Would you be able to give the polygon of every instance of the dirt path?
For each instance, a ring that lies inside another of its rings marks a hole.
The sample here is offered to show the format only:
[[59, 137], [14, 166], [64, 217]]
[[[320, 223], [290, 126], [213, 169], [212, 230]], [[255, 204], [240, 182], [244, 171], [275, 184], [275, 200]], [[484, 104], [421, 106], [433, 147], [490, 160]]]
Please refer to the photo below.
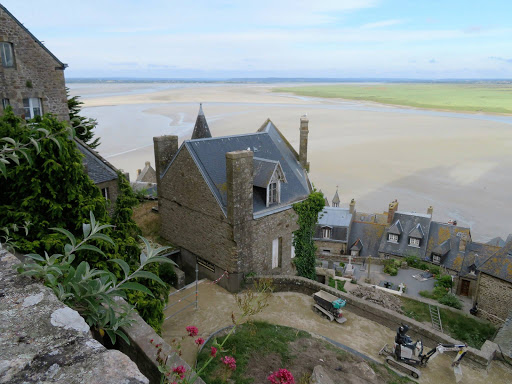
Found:
[[[350, 307], [344, 312], [348, 321], [343, 325], [332, 323], [313, 312], [311, 308], [313, 304], [312, 298], [302, 294], [289, 292], [275, 293], [270, 301], [270, 305], [261, 313], [257, 315], [255, 319], [292, 327], [325, 336], [350, 347], [378, 361], [383, 361], [378, 354], [379, 349], [386, 343], [392, 343], [395, 335], [394, 331], [384, 326], [350, 312]], [[162, 336], [166, 340], [179, 339], [186, 335], [185, 326], [194, 325], [199, 328], [200, 336], [206, 339], [216, 330], [231, 324], [231, 313], [238, 313], [234, 296], [218, 286], [207, 281], [199, 285], [199, 310], [189, 308], [164, 323]], [[495, 361], [489, 370], [472, 368], [463, 362], [463, 382], [478, 384], [482, 383], [507, 384], [512, 382], [512, 370], [508, 368], [502, 363]], [[450, 364], [455, 355], [448, 354], [439, 356], [426, 367], [422, 369], [421, 384], [455, 383], [455, 378]], [[190, 338], [186, 338], [182, 343], [183, 356], [187, 362], [193, 364], [197, 349]], [[171, 315], [179, 307], [181, 303], [166, 311], [166, 316]], [[190, 294], [188, 290], [172, 297], [174, 302], [179, 300], [179, 295]]]

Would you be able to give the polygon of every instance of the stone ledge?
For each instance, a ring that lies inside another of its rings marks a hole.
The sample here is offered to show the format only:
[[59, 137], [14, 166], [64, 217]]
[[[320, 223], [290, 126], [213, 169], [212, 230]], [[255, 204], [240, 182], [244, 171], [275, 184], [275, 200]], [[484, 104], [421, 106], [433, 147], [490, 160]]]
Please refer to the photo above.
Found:
[[116, 350], [108, 350], [92, 337], [88, 326], [79, 314], [59, 301], [53, 291], [32, 279], [18, 275], [13, 266], [19, 263], [18, 259], [6, 251], [0, 250], [0, 346], [0, 383], [32, 383], [47, 382], [67, 384], [84, 383], [110, 384], [119, 383], [136, 384], [149, 383], [148, 379], [142, 375], [135, 364], [127, 356]]

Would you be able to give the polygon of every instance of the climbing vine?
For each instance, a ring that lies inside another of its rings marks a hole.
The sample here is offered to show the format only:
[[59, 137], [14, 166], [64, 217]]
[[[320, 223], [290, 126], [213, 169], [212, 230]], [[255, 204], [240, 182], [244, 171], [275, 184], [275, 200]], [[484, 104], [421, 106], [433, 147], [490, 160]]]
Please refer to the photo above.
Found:
[[305, 277], [311, 279], [316, 279], [315, 264], [316, 259], [315, 255], [316, 251], [316, 247], [313, 240], [313, 235], [319, 214], [325, 206], [325, 200], [323, 194], [315, 190], [302, 202], [294, 204], [293, 207], [298, 216], [299, 229], [294, 234], [293, 244], [295, 248], [295, 255], [294, 262], [299, 276]]

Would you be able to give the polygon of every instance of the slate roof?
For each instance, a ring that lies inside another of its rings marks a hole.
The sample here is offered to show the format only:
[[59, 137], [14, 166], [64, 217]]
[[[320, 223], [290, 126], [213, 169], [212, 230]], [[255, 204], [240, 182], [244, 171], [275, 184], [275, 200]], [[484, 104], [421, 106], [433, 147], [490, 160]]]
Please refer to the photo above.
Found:
[[156, 172], [151, 166], [149, 161], [147, 161], [144, 168], [138, 176], [137, 175], [136, 181], [140, 181], [144, 182], [155, 183], [157, 182], [156, 177]]
[[419, 239], [423, 239], [424, 238], [424, 234], [421, 228], [421, 224], [417, 224], [409, 234], [409, 236], [415, 238]]
[[[420, 258], [424, 258], [427, 245], [427, 241], [430, 227], [431, 217], [423, 214], [402, 212], [395, 212], [393, 219], [395, 223], [388, 229], [387, 233], [393, 233], [397, 231], [393, 229], [399, 221], [403, 230], [401, 235], [399, 235], [398, 243], [394, 243], [387, 241], [387, 235], [382, 237], [379, 248], [379, 252], [387, 254], [405, 257], [408, 256], [416, 256]], [[420, 229], [423, 233], [424, 237], [420, 242], [419, 248], [417, 247], [409, 246], [409, 234], [420, 224]]]
[[82, 161], [87, 170], [89, 177], [93, 180], [95, 184], [99, 184], [105, 182], [118, 179], [118, 177], [116, 168], [106, 160], [80, 140], [75, 138], [75, 141], [79, 150], [84, 156]]
[[306, 199], [312, 189], [306, 172], [299, 163], [297, 153], [271, 121], [267, 120], [257, 133], [251, 134], [236, 135], [184, 141], [178, 152], [165, 171], [164, 175], [172, 165], [181, 150], [188, 150], [225, 215], [227, 215], [226, 162], [225, 154], [229, 152], [249, 149], [254, 152], [254, 156], [263, 159], [279, 162], [287, 181], [281, 184], [281, 190], [280, 203], [267, 208], [265, 196], [257, 191], [255, 187], [253, 211], [254, 216], [261, 216], [287, 208], [293, 203]]
[[209, 129], [204, 113], [202, 109], [202, 104], [200, 104], [200, 107], [194, 128], [191, 139], [211, 138], [212, 136]]
[[451, 270], [460, 271], [465, 256], [464, 251], [459, 251], [459, 248], [461, 236], [465, 236], [468, 245], [471, 240], [470, 228], [450, 224], [432, 221], [430, 226], [427, 249], [424, 258], [427, 261], [432, 261], [432, 253], [442, 256], [440, 264]]
[[357, 239], [355, 243], [351, 246], [350, 251], [361, 251], [363, 247], [362, 241], [359, 239]]
[[476, 242], [469, 242], [466, 247], [464, 258], [460, 271], [460, 276], [473, 276], [476, 280], [476, 275], [472, 274], [470, 275], [472, 264], [476, 267], [478, 274], [478, 268], [490, 257], [496, 253], [500, 248], [500, 247], [482, 243]]
[[498, 236], [488, 241], [487, 244], [490, 245], [495, 246], [502, 247], [505, 245], [505, 241], [500, 237]]
[[339, 194], [338, 196], [338, 191], [337, 189], [333, 198], [332, 203], [333, 205], [338, 204], [339, 206], [340, 201]]
[[403, 233], [403, 230], [400, 220], [396, 220], [389, 228], [387, 232], [387, 233], [391, 234], [400, 235]]
[[39, 40], [13, 15], [1, 4], [0, 5], [0, 9], [3, 11], [15, 21], [33, 40], [45, 51], [56, 61], [60, 68], [58, 68], [64, 70], [68, 65], [61, 62], [43, 43]]
[[506, 281], [512, 283], [512, 241], [510, 241], [501, 248], [494, 254], [491, 256], [480, 266], [479, 271], [481, 272]]
[[[282, 169], [278, 161], [269, 160], [256, 157], [253, 158], [254, 185], [258, 187], [267, 188], [270, 182], [273, 175], [276, 170], [282, 172]], [[282, 181], [286, 183], [286, 179]]]
[[381, 240], [381, 239], [385, 233], [386, 225], [373, 222], [354, 221], [354, 219], [351, 225], [348, 244], [350, 250], [359, 241], [362, 248], [360, 251], [360, 256], [365, 257], [371, 256], [378, 257], [378, 252]]
[[329, 240], [322, 237], [322, 227], [327, 226], [332, 228], [331, 236], [331, 240], [347, 242], [348, 238], [350, 224], [352, 220], [352, 215], [348, 209], [333, 207], [325, 207], [319, 214], [318, 222], [316, 226], [314, 238], [320, 240]]

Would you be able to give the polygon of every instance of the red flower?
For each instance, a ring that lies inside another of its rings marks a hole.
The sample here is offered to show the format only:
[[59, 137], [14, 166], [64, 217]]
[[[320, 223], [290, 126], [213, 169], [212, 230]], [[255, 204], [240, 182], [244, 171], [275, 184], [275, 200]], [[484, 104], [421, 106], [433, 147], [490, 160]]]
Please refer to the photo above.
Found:
[[186, 371], [186, 368], [182, 365], [175, 367], [173, 370], [174, 373], [178, 374], [181, 379], [183, 379], [185, 375]]
[[288, 370], [284, 369], [279, 369], [278, 371], [274, 372], [266, 378], [273, 384], [295, 384], [295, 380], [292, 374]]
[[204, 344], [205, 340], [202, 338], [200, 337], [196, 339], [195, 342], [198, 346], [200, 346]]
[[213, 347], [211, 347], [211, 353], [210, 353], [212, 357], [215, 357], [217, 353], [217, 348]]
[[234, 370], [232, 371], [236, 370], [236, 361], [234, 357], [230, 356], [226, 356], [222, 358], [221, 357], [221, 362], [226, 365], [229, 369]]
[[154, 341], [154, 339], [152, 339], [151, 338], [150, 343], [153, 343]]
[[186, 328], [186, 332], [187, 330], [189, 336], [194, 337], [198, 335], [198, 328], [194, 326], [187, 326]]

